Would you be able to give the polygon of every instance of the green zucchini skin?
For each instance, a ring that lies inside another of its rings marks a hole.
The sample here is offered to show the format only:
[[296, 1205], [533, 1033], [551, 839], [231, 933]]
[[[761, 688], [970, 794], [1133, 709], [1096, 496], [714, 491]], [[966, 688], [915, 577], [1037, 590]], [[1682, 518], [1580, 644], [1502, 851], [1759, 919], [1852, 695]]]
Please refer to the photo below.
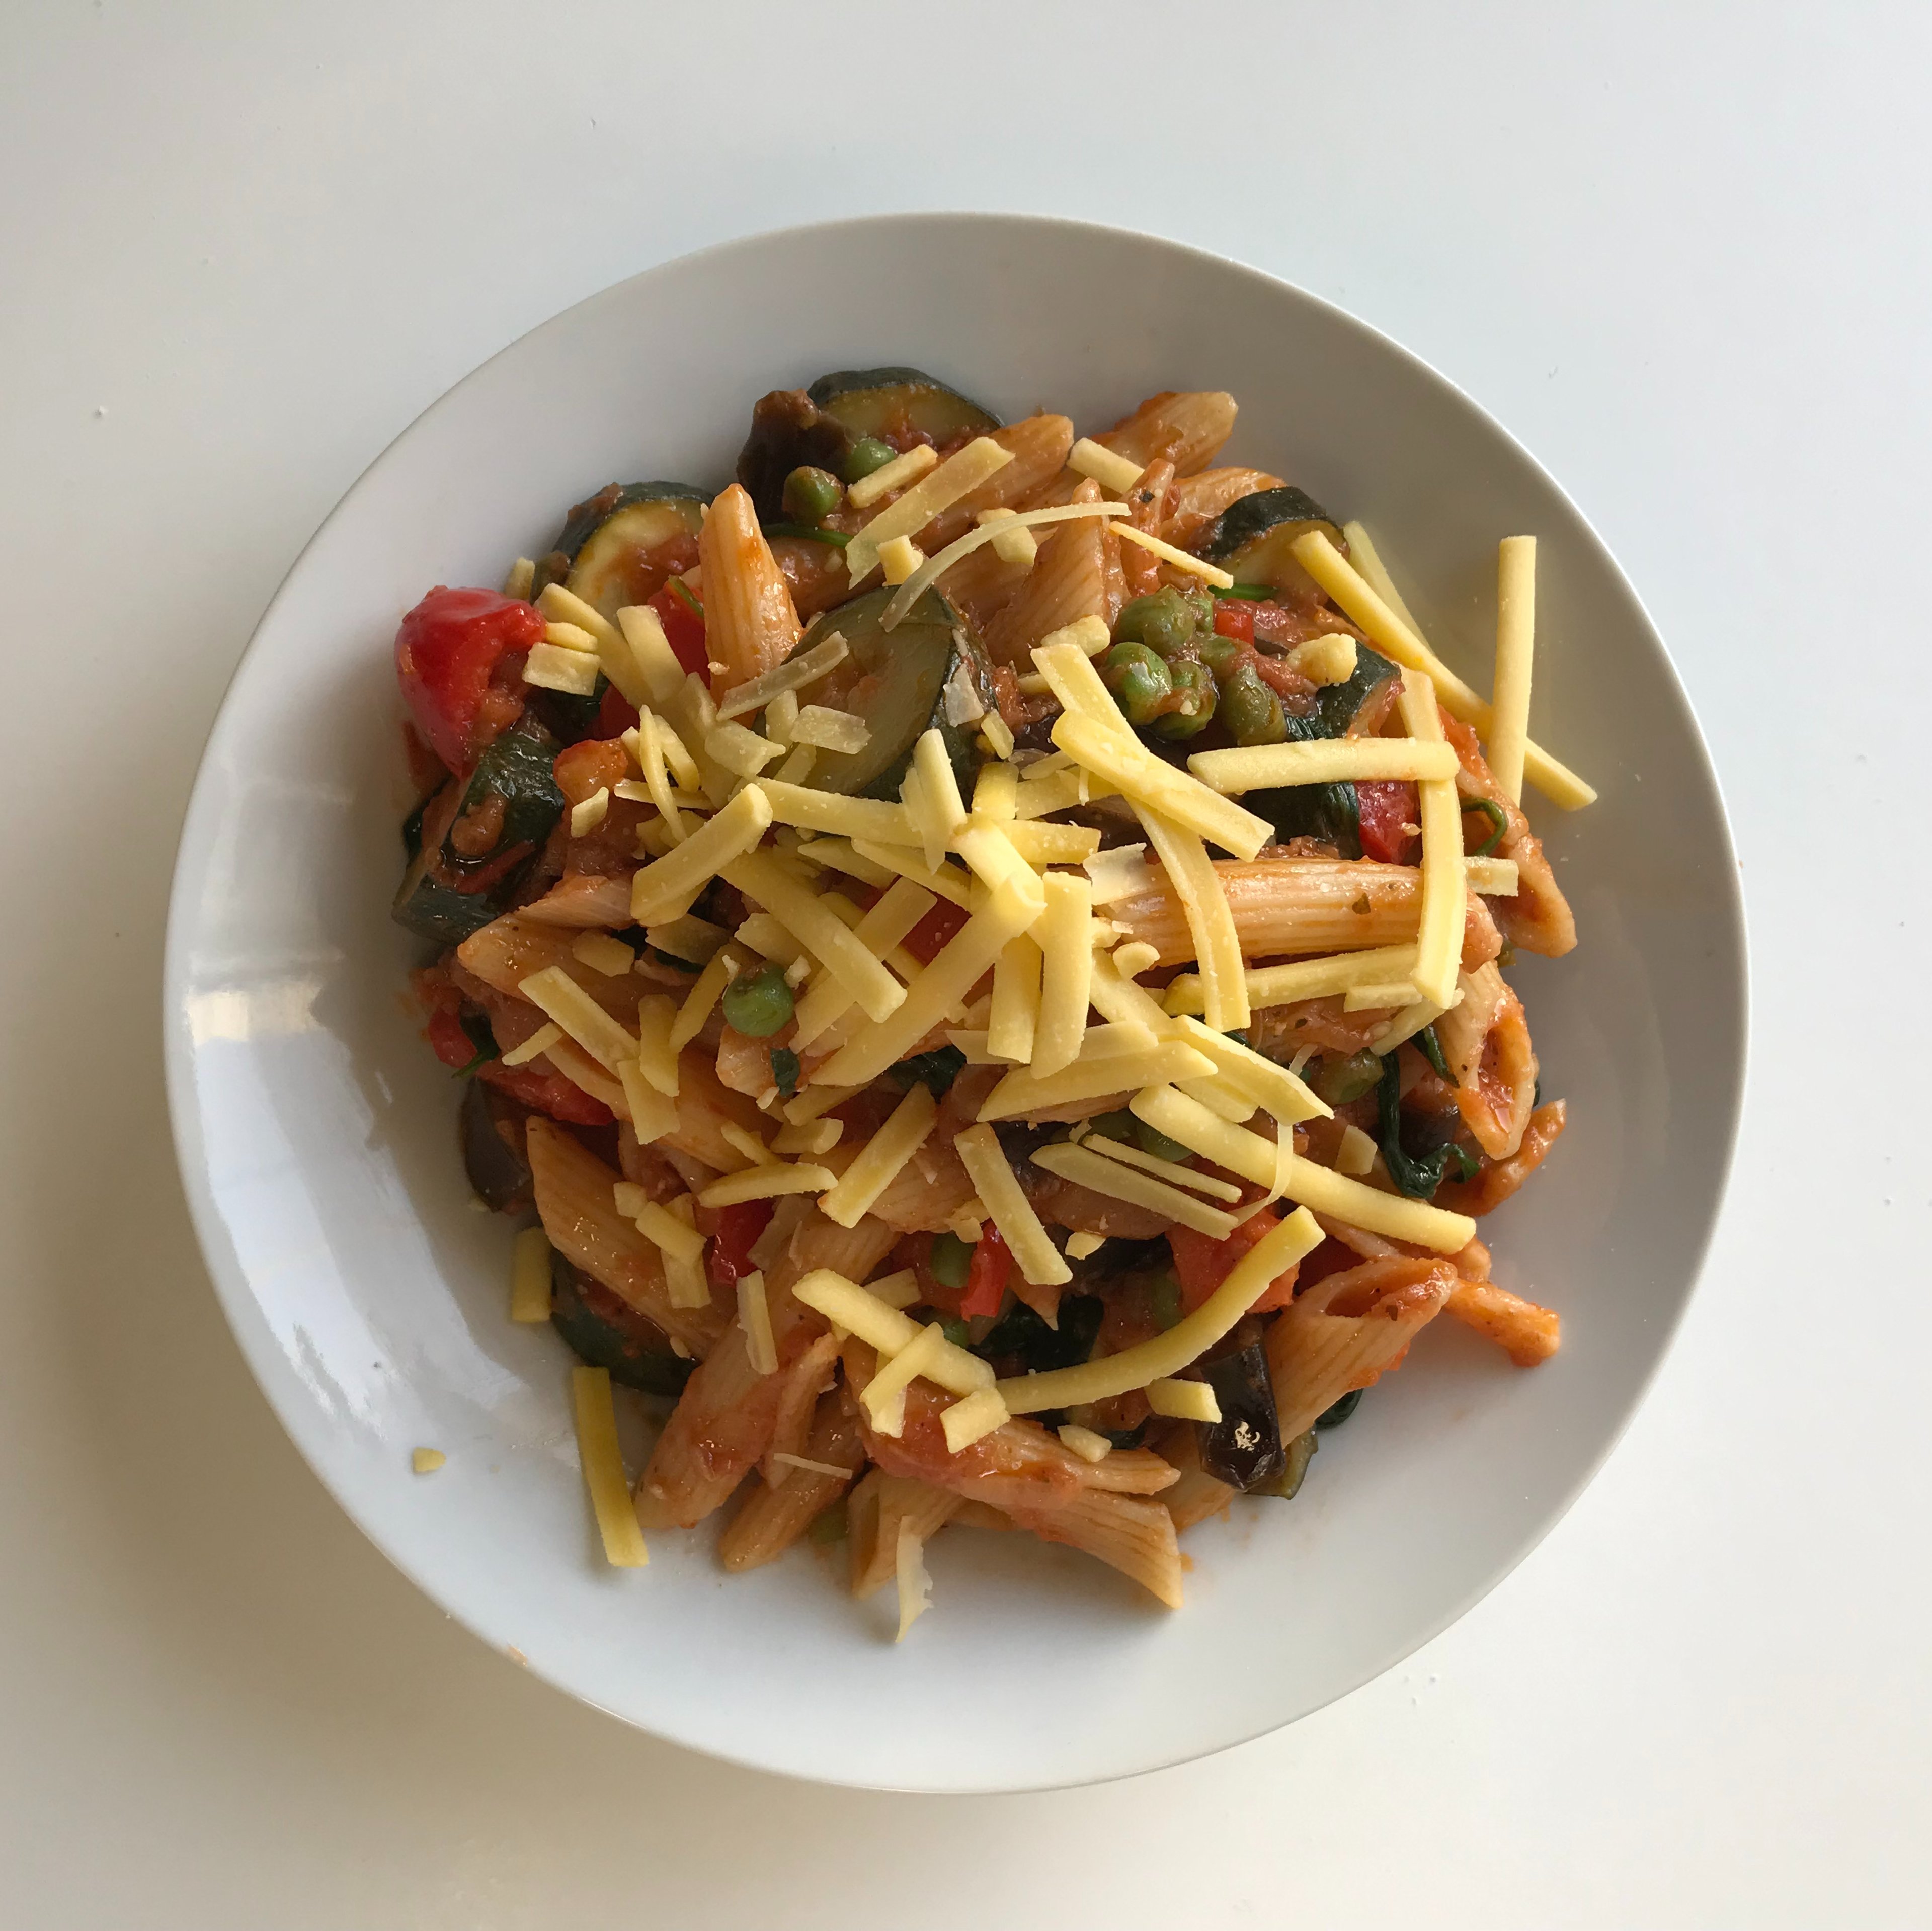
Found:
[[[1354, 784], [1345, 782], [1269, 789], [1245, 794], [1242, 802], [1274, 824], [1277, 840], [1282, 842], [1298, 836], [1318, 838], [1333, 844], [1344, 859], [1361, 856], [1358, 802]], [[1318, 688], [1312, 712], [1305, 716], [1286, 716], [1287, 734], [1291, 742], [1342, 737], [1370, 694], [1396, 670], [1394, 665], [1358, 640], [1356, 671], [1342, 683]]]
[[492, 794], [502, 797], [505, 808], [496, 850], [527, 844], [530, 852], [481, 892], [466, 892], [454, 889], [454, 882], [490, 863], [494, 853], [467, 858], [450, 844], [447, 832], [436, 844], [422, 843], [410, 863], [392, 909], [395, 920], [419, 936], [446, 946], [459, 943], [504, 911], [562, 813], [565, 800], [555, 781], [553, 763], [560, 748], [556, 738], [527, 714], [487, 746], [466, 782], [453, 778], [416, 822], [419, 838], [423, 823], [438, 821], [437, 805], [460, 782], [464, 787], [454, 807], [441, 822], [450, 826]]
[[482, 1079], [466, 1081], [459, 1114], [459, 1131], [466, 1174], [475, 1192], [494, 1212], [514, 1213], [526, 1211], [533, 1204], [534, 1180], [522, 1150], [525, 1109]]
[[761, 522], [782, 520], [784, 480], [796, 467], [810, 465], [841, 474], [845, 454], [854, 442], [871, 435], [897, 442], [911, 431], [928, 437], [938, 445], [1000, 426], [998, 417], [923, 371], [902, 366], [836, 371], [820, 377], [805, 390], [770, 391], [754, 406], [751, 430], [738, 460], [736, 476], [752, 498]]
[[657, 586], [638, 574], [641, 558], [681, 535], [696, 538], [709, 496], [694, 486], [676, 481], [656, 481], [623, 485], [612, 484], [571, 510], [554, 549], [538, 561], [532, 595], [558, 582], [609, 617], [619, 608], [646, 600]]
[[698, 1364], [676, 1356], [662, 1331], [555, 1250], [552, 1253], [552, 1324], [572, 1351], [587, 1365], [606, 1368], [614, 1381], [648, 1394], [674, 1396], [680, 1393]]
[[1293, 542], [1310, 529], [1321, 529], [1339, 548], [1346, 549], [1340, 526], [1324, 508], [1299, 489], [1286, 486], [1240, 498], [1219, 517], [1202, 541], [1198, 554], [1229, 571], [1239, 583], [1265, 583], [1277, 589], [1301, 595], [1316, 594], [1317, 587], [1291, 552]]
[[878, 685], [848, 700], [871, 728], [873, 736], [862, 751], [852, 754], [820, 752], [808, 779], [812, 787], [843, 794], [896, 800], [918, 739], [927, 728], [938, 728], [964, 797], [970, 799], [979, 763], [976, 723], [953, 726], [945, 717], [945, 686], [964, 664], [980, 700], [988, 712], [997, 708], [990, 663], [983, 646], [962, 616], [935, 590], [926, 590], [890, 634], [882, 630], [880, 620], [895, 591], [882, 587], [820, 614], [800, 640], [801, 652], [836, 631], [848, 644], [850, 658], [832, 674], [848, 692], [862, 679], [878, 679]]

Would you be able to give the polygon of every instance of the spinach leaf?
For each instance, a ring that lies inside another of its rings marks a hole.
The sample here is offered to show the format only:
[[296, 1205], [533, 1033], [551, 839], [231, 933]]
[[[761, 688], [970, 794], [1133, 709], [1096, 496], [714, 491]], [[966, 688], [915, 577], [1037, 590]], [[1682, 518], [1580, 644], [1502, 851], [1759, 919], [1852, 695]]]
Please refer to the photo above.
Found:
[[[1379, 1143], [1389, 1173], [1401, 1193], [1424, 1200], [1433, 1198], [1454, 1148], [1453, 1141], [1445, 1140], [1428, 1154], [1418, 1157], [1408, 1153], [1401, 1138], [1399, 1055], [1392, 1052], [1384, 1057], [1378, 1091]], [[1457, 1150], [1459, 1167], [1463, 1158]]]
[[903, 1091], [909, 1091], [915, 1084], [924, 1084], [935, 1099], [943, 1097], [966, 1062], [963, 1051], [949, 1045], [898, 1063], [888, 1069], [890, 1077]]

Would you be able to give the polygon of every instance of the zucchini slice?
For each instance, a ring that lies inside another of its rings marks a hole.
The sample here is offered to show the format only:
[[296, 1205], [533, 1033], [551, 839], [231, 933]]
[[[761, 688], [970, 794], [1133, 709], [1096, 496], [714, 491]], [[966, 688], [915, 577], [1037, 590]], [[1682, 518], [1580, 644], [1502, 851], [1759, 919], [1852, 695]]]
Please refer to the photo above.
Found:
[[560, 1253], [552, 1250], [552, 1324], [572, 1351], [588, 1365], [607, 1368], [613, 1381], [648, 1394], [674, 1396], [680, 1393], [697, 1364], [676, 1355], [662, 1330]]
[[[682, 538], [694, 545], [707, 496], [688, 484], [659, 481], [607, 487], [584, 502], [573, 506], [554, 550], [538, 562], [532, 595], [551, 583], [559, 583], [610, 618], [623, 606], [646, 602], [674, 571], [687, 568], [696, 554], [681, 555]], [[678, 545], [668, 564], [664, 555], [667, 546]]]
[[866, 436], [878, 437], [902, 448], [922, 435], [940, 446], [1000, 426], [999, 418], [916, 368], [894, 367], [837, 371], [820, 377], [806, 390], [770, 391], [754, 406], [751, 430], [737, 461], [736, 478], [751, 495], [762, 522], [783, 520], [783, 483], [793, 469], [806, 464], [842, 473], [845, 454], [854, 443]]
[[520, 1213], [528, 1210], [533, 1202], [533, 1178], [523, 1150], [526, 1108], [479, 1078], [467, 1081], [459, 1114], [459, 1131], [466, 1174], [476, 1194], [496, 1213]]
[[1265, 584], [1278, 589], [1308, 595], [1319, 595], [1318, 588], [1291, 552], [1293, 542], [1310, 529], [1322, 529], [1346, 554], [1346, 544], [1340, 526], [1319, 504], [1296, 487], [1284, 487], [1240, 497], [1210, 526], [1197, 553], [1229, 571], [1238, 583]]
[[[420, 936], [444, 945], [456, 945], [507, 910], [519, 885], [562, 814], [565, 800], [554, 780], [554, 763], [560, 745], [542, 724], [527, 714], [487, 746], [459, 795], [453, 795], [460, 781], [453, 778], [422, 811], [418, 833], [436, 827], [435, 836], [424, 836], [408, 867], [392, 909], [395, 920]], [[497, 836], [490, 851], [466, 855], [451, 842], [449, 830], [464, 816], [486, 805], [493, 797], [502, 801]], [[507, 866], [500, 865], [500, 854], [520, 846], [528, 850]], [[484, 874], [488, 881], [481, 889], [464, 890], [464, 881]]]
[[889, 634], [880, 628], [880, 619], [895, 592], [884, 586], [820, 614], [800, 640], [801, 652], [836, 631], [847, 643], [849, 657], [808, 694], [813, 703], [853, 712], [863, 720], [872, 734], [864, 748], [854, 754], [819, 752], [808, 781], [814, 787], [837, 793], [896, 799], [917, 741], [928, 728], [940, 729], [964, 796], [970, 799], [978, 763], [976, 718], [956, 725], [948, 720], [946, 690], [962, 668], [985, 711], [998, 708], [989, 663], [982, 645], [965, 621], [935, 589], [926, 592]]

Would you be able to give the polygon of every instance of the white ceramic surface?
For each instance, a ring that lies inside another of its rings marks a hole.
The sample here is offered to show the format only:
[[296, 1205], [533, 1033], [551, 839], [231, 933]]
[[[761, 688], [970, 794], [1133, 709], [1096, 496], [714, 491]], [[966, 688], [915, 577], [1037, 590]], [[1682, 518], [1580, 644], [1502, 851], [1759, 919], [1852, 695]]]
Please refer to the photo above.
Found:
[[[786, 232], [669, 263], [583, 303], [505, 351], [429, 409], [367, 472], [302, 555], [265, 618], [217, 722], [184, 829], [170, 925], [166, 1012], [171, 1104], [184, 1177], [211, 1270], [253, 1370], [308, 1462], [379, 1547], [477, 1633], [572, 1693], [663, 1735], [742, 1762], [832, 1781], [949, 1791], [1029, 1788], [1112, 1776], [1198, 1756], [1288, 1722], [1388, 1668], [1494, 1585], [1574, 1497], [1630, 1413], [1689, 1295], [1720, 1195], [1740, 1099], [1744, 1012], [1742, 924], [1715, 784], [1678, 685], [1635, 596], [1582, 518], [1523, 451], [1432, 372], [1340, 312], [1258, 274], [1175, 245], [1114, 231], [1005, 217], [904, 217]], [[1324, 1451], [1295, 1505], [1250, 1505], [1190, 1534], [1190, 1605], [1169, 1616], [1096, 1565], [1025, 1541], [962, 1533], [934, 1545], [936, 1612], [894, 1649], [880, 1605], [854, 1606], [805, 1552], [747, 1579], [724, 1579], [704, 1534], [656, 1537], [648, 1571], [617, 1575], [595, 1561], [568, 1432], [562, 1345], [503, 1319], [508, 1229], [470, 1210], [453, 1138], [454, 1089], [420, 1044], [400, 989], [412, 945], [387, 919], [403, 795], [388, 648], [397, 615], [432, 582], [495, 582], [508, 557], [547, 543], [562, 507], [614, 476], [727, 474], [754, 397], [833, 366], [914, 361], [1012, 415], [1045, 403], [1096, 428], [1157, 387], [1226, 386], [1244, 407], [1230, 456], [1268, 464], [1376, 531], [1438, 646], [1481, 682], [1496, 537], [1528, 529], [1541, 539], [1537, 734], [1598, 784], [1603, 802], [1577, 817], [1537, 811], [1584, 934], [1576, 954], [1520, 973], [1548, 1090], [1572, 1102], [1572, 1128], [1536, 1186], [1489, 1223], [1500, 1279], [1554, 1303], [1565, 1318], [1564, 1353], [1528, 1374], [1442, 1323]], [[416, 1444], [450, 1456], [433, 1481], [407, 1473]]]

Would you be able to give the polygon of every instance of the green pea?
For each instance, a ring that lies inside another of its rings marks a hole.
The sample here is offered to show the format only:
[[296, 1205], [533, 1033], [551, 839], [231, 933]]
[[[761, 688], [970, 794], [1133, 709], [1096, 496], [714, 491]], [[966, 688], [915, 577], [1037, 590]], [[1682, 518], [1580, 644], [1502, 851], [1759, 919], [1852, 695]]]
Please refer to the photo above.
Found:
[[1165, 658], [1178, 651], [1192, 637], [1196, 627], [1196, 615], [1178, 590], [1169, 586], [1158, 592], [1132, 599], [1122, 610], [1114, 628], [1116, 640], [1140, 643]]
[[1213, 631], [1214, 621], [1214, 600], [1213, 592], [1204, 585], [1195, 585], [1178, 589], [1178, 593], [1194, 613], [1197, 631]]
[[1156, 734], [1170, 741], [1188, 740], [1199, 733], [1215, 716], [1218, 692], [1214, 676], [1203, 664], [1184, 658], [1168, 666], [1172, 691], [1184, 701], [1177, 708], [1165, 711], [1152, 725]]
[[894, 460], [898, 453], [890, 444], [878, 438], [867, 436], [856, 440], [847, 451], [842, 466], [844, 481], [848, 484], [856, 482]]
[[1244, 663], [1223, 681], [1221, 688], [1221, 719], [1238, 746], [1258, 746], [1281, 742], [1287, 736], [1285, 716], [1279, 697], [1263, 680], [1251, 664]]
[[941, 1323], [942, 1332], [945, 1339], [956, 1346], [964, 1348], [968, 1345], [970, 1338], [970, 1324], [963, 1319], [947, 1321]]
[[1202, 660], [1216, 673], [1217, 679], [1226, 675], [1241, 658], [1244, 647], [1239, 641], [1213, 633], [1197, 640], [1196, 651]]
[[1140, 727], [1152, 723], [1172, 690], [1172, 682], [1168, 666], [1148, 647], [1138, 642], [1116, 644], [1102, 661], [1102, 676], [1130, 724]]
[[724, 1018], [737, 1031], [752, 1038], [766, 1038], [777, 1033], [794, 1018], [794, 996], [781, 967], [770, 963], [754, 973], [742, 974], [725, 988], [722, 1001]]
[[816, 525], [836, 509], [843, 497], [844, 490], [838, 478], [824, 469], [802, 465], [790, 472], [783, 487], [782, 501], [785, 514], [806, 525]]
[[1134, 1117], [1132, 1138], [1142, 1150], [1150, 1156], [1172, 1162], [1184, 1162], [1191, 1158], [1191, 1149]]
[[1180, 1318], [1181, 1300], [1178, 1282], [1172, 1274], [1162, 1274], [1151, 1285], [1152, 1311], [1154, 1321], [1163, 1333], [1177, 1325]]
[[962, 1288], [967, 1283], [972, 1256], [972, 1247], [949, 1230], [935, 1236], [928, 1264], [934, 1278], [946, 1287]]
[[1372, 1050], [1364, 1048], [1342, 1060], [1324, 1055], [1310, 1070], [1313, 1075], [1311, 1083], [1319, 1096], [1332, 1106], [1344, 1105], [1360, 1097], [1376, 1087], [1382, 1076], [1382, 1060]]

